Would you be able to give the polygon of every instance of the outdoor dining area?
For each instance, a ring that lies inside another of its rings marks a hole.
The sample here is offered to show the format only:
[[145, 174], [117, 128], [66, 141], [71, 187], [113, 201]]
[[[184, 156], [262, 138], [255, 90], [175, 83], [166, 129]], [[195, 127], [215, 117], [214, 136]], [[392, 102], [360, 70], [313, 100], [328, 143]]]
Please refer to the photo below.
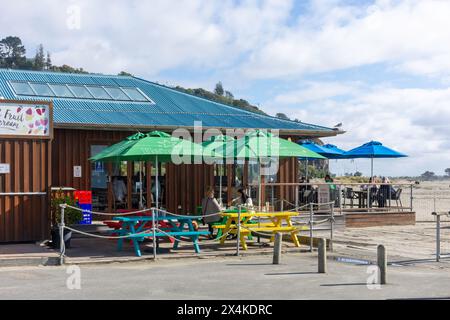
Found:
[[[155, 257], [161, 242], [170, 242], [174, 251], [183, 243], [189, 243], [197, 254], [201, 252], [200, 244], [212, 244], [222, 246], [230, 242], [247, 251], [248, 243], [272, 243], [277, 233], [286, 234], [294, 247], [301, 247], [298, 235], [303, 232], [309, 235], [311, 250], [314, 229], [320, 216], [328, 226], [322, 230], [333, 232], [334, 219], [348, 212], [365, 210], [366, 212], [389, 209], [403, 210], [401, 186], [395, 187], [386, 180], [380, 181], [373, 174], [373, 160], [382, 157], [405, 157], [375, 141], [350, 151], [346, 152], [332, 145], [320, 146], [313, 143], [298, 143], [278, 137], [269, 132], [261, 130], [253, 130], [239, 138], [222, 135], [213, 136], [201, 144], [178, 138], [160, 131], [154, 131], [146, 134], [138, 133], [101, 151], [89, 159], [94, 163], [119, 163], [125, 161], [139, 162], [139, 168], [145, 168], [147, 162], [151, 162], [156, 169], [153, 186], [152, 191], [145, 194], [143, 184], [150, 181], [143, 175], [142, 170], [138, 173], [139, 185], [139, 208], [130, 210], [119, 209], [113, 212], [100, 214], [108, 217], [101, 222], [109, 228], [108, 237], [117, 240], [117, 251], [123, 250], [124, 243], [131, 243], [136, 256], [142, 256], [141, 244], [151, 242]], [[174, 213], [169, 211], [161, 205], [160, 164], [180, 161], [191, 163], [196, 157], [216, 168], [215, 172], [220, 172], [220, 167], [239, 163], [256, 166], [257, 178], [253, 183], [237, 185], [238, 197], [225, 203], [222, 194], [222, 173], [218, 178], [219, 189], [212, 186], [201, 188], [207, 191], [201, 204], [197, 202], [197, 212]], [[370, 158], [372, 162], [372, 175], [369, 181], [363, 184], [337, 182], [327, 175], [323, 182], [311, 181], [306, 177], [291, 183], [278, 183], [272, 179], [278, 172], [265, 171], [277, 160], [291, 158], [301, 161], [357, 158]], [[150, 202], [144, 199], [150, 194]]]

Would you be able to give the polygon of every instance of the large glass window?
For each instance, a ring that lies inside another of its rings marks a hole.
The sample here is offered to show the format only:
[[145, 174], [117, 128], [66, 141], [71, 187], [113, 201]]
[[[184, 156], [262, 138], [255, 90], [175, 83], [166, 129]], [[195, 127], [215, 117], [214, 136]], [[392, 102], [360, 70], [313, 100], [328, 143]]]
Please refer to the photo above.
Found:
[[28, 83], [24, 82], [10, 82], [16, 94], [21, 95], [35, 95], [35, 94], [31, 87]]
[[[91, 182], [92, 198], [93, 210], [104, 211], [107, 207], [107, 172], [106, 167], [104, 162], [91, 162]], [[108, 146], [104, 145], [91, 145], [91, 149], [90, 151], [91, 157], [96, 155], [102, 151]]]

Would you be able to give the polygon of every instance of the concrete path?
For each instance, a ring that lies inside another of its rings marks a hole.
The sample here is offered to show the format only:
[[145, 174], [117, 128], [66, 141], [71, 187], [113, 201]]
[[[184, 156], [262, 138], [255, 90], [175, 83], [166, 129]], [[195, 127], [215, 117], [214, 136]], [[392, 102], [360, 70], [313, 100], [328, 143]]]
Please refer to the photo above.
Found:
[[[329, 259], [329, 274], [317, 274], [316, 254], [302, 253], [282, 255], [282, 265], [272, 265], [270, 256], [258, 257], [163, 260], [155, 262], [149, 261], [123, 264], [87, 265], [81, 266], [78, 273], [78, 267], [40, 267], [0, 268], [0, 299], [398, 299], [421, 298], [450, 298], [450, 275], [448, 267], [450, 262], [409, 264], [404, 266], [389, 266], [388, 271], [389, 284], [378, 289], [368, 289], [368, 266], [339, 262]], [[76, 289], [79, 283], [81, 289]]]

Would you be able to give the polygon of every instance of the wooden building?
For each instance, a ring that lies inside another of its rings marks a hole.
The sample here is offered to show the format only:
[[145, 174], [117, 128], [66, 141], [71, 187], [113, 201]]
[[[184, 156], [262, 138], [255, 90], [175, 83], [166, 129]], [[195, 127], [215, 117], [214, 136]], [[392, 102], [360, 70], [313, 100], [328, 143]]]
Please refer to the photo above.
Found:
[[[193, 96], [135, 77], [24, 71], [0, 69], [0, 242], [13, 242], [41, 240], [48, 237], [50, 222], [49, 215], [50, 187], [69, 187], [79, 190], [92, 190], [94, 209], [110, 212], [118, 208], [132, 209], [137, 207], [138, 181], [139, 171], [143, 172], [146, 199], [150, 199], [154, 186], [155, 169], [151, 163], [123, 163], [117, 164], [91, 163], [88, 159], [109, 145], [113, 144], [136, 132], [148, 132], [154, 130], [170, 132], [180, 127], [192, 132], [195, 124], [201, 123], [203, 130], [214, 128], [223, 131], [237, 129], [257, 129], [278, 130], [280, 135], [293, 140], [334, 136], [343, 132], [338, 130], [310, 124], [285, 120], [221, 104]], [[170, 211], [185, 214], [195, 212], [208, 185], [218, 186], [218, 174], [223, 176], [224, 201], [231, 201], [238, 184], [245, 185], [255, 176], [251, 165], [225, 165], [225, 170], [219, 173], [216, 167], [207, 164], [177, 165], [166, 163], [159, 168], [162, 194], [162, 205]], [[297, 159], [282, 160], [276, 179], [279, 182], [297, 182]], [[127, 190], [125, 199], [117, 199], [113, 185], [114, 181], [122, 176]], [[278, 197], [292, 199], [294, 195], [288, 190], [280, 189]], [[236, 183], [235, 176], [241, 177]]]

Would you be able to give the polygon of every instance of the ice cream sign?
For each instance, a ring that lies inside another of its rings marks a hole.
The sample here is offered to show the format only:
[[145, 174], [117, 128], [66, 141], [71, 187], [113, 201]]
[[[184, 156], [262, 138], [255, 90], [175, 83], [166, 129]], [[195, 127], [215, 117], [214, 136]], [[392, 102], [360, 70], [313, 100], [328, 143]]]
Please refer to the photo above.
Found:
[[51, 135], [51, 108], [49, 104], [41, 104], [35, 103], [31, 104], [27, 103], [6, 103], [0, 101], [0, 136], [19, 136], [42, 137], [47, 137]]

